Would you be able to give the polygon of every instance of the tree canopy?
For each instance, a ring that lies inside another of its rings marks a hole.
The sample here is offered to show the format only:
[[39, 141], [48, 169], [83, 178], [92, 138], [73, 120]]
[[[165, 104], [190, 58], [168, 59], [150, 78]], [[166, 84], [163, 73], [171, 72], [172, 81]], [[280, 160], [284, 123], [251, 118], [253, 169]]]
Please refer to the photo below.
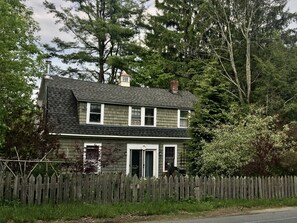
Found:
[[67, 6], [59, 8], [49, 0], [47, 0], [43, 3], [49, 12], [54, 14], [58, 23], [62, 23], [63, 27], [60, 31], [68, 33], [72, 36], [71, 40], [63, 40], [57, 37], [53, 39], [52, 45], [46, 44], [45, 46], [49, 53], [49, 57], [59, 57], [69, 68], [65, 71], [61, 71], [62, 75], [73, 76], [77, 78], [95, 80], [102, 82], [115, 83], [118, 73], [127, 66], [126, 62], [127, 58], [133, 61], [133, 56], [138, 47], [136, 44], [144, 9], [143, 3], [146, 1], [128, 0], [88, 0], [84, 1], [78, 0], [64, 0]]
[[35, 33], [38, 29], [38, 25], [32, 18], [32, 12], [25, 7], [24, 4], [19, 1], [14, 1], [4, 0], [0, 2], [0, 12], [1, 16], [0, 25], [0, 105], [0, 147], [5, 140], [5, 134], [10, 128], [12, 124], [20, 115], [19, 111], [25, 110], [29, 106], [32, 104], [31, 98], [32, 90], [35, 78], [39, 76], [40, 62], [40, 52], [36, 44], [36, 40]]

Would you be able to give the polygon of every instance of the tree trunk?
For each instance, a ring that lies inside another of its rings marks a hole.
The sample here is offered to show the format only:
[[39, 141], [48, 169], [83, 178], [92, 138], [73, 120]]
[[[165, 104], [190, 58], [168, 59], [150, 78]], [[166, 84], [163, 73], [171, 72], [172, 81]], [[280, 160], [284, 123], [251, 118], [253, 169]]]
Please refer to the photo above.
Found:
[[247, 32], [246, 43], [246, 85], [247, 89], [246, 96], [247, 94], [246, 99], [248, 104], [250, 103], [251, 89], [251, 57], [251, 41], [248, 33]]

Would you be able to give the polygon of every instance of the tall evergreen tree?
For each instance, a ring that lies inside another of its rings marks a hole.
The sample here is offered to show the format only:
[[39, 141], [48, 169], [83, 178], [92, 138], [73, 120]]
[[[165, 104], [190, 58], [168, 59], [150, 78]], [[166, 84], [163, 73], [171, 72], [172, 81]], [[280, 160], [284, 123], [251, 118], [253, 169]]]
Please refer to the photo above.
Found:
[[54, 46], [45, 45], [50, 52], [50, 56], [59, 58], [65, 63], [70, 65], [66, 71], [61, 72], [62, 75], [77, 76], [84, 79], [93, 79], [103, 82], [115, 83], [117, 74], [125, 65], [125, 60], [120, 60], [134, 53], [136, 37], [139, 32], [139, 24], [142, 20], [144, 8], [143, 4], [146, 0], [137, 1], [137, 0], [63, 0], [70, 6], [58, 8], [50, 1], [46, 0], [44, 3], [49, 12], [54, 14], [58, 22], [63, 24], [61, 31], [74, 35], [74, 41], [63, 40], [57, 37], [53, 39]]
[[203, 141], [207, 142], [211, 142], [213, 138], [212, 130], [219, 124], [227, 122], [227, 113], [231, 107], [233, 98], [228, 90], [231, 84], [218, 73], [220, 73], [217, 62], [212, 62], [205, 67], [201, 75], [194, 78], [193, 82], [195, 82], [195, 93], [198, 99], [195, 109], [195, 113], [191, 116], [190, 131], [191, 139], [187, 147], [187, 153], [188, 169], [191, 174], [201, 174], [200, 170], [203, 164], [201, 157], [203, 150]]
[[265, 49], [262, 52], [261, 57], [256, 57], [257, 66], [256, 68], [260, 76], [259, 80], [254, 87], [254, 94], [258, 105], [266, 106], [266, 114], [279, 114], [284, 122], [297, 121], [297, 63], [296, 65], [297, 57], [297, 47], [288, 45], [281, 39], [279, 35], [275, 35], [274, 41], [266, 45]]
[[[150, 64], [154, 64], [153, 60], [156, 59], [159, 66], [159, 75], [163, 76], [165, 74], [169, 77], [179, 79], [181, 83], [181, 87], [189, 87], [190, 80], [198, 73], [199, 67], [201, 64], [201, 58], [205, 56], [203, 49], [202, 41], [205, 25], [201, 16], [203, 13], [203, 1], [179, 0], [166, 0], [162, 1], [156, 0], [155, 5], [158, 14], [150, 16], [146, 29], [145, 44], [150, 49], [149, 53], [158, 56], [153, 57], [149, 57], [149, 60], [143, 59], [143, 67], [145, 67], [147, 60]], [[152, 74], [148, 71], [145, 73], [153, 78], [158, 78], [158, 76], [154, 73]], [[152, 70], [155, 72], [156, 69]]]

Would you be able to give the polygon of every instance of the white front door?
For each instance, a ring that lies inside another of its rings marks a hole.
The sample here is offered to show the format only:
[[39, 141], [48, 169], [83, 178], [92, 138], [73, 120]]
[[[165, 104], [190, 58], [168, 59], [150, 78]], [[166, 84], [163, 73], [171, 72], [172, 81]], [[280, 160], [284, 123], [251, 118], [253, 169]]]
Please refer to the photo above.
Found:
[[159, 150], [158, 145], [154, 144], [128, 144], [127, 147], [127, 163], [126, 172], [127, 174], [131, 174], [132, 176], [136, 175], [139, 177], [158, 177], [158, 156]]

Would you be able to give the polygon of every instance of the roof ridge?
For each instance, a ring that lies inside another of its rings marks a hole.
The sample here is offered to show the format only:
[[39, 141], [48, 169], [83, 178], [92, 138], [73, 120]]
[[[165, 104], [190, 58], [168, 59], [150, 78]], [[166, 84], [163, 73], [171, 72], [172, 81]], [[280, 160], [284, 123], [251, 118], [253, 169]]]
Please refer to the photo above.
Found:
[[[51, 77], [55, 79], [62, 79], [67, 81], [82, 82], [93, 84], [96, 84], [105, 86], [105, 85], [117, 87], [125, 89], [125, 88], [130, 89], [128, 88], [145, 89], [157, 89], [162, 90], [169, 91], [169, 85], [168, 88], [164, 88], [150, 87], [144, 87], [134, 86], [126, 87], [115, 84], [103, 83], [98, 82], [89, 80], [84, 80], [72, 78], [57, 76], [59, 75], [52, 75]], [[188, 92], [192, 94], [189, 90], [179, 90], [179, 92]], [[50, 79], [48, 80], [52, 80], [54, 79]]]

